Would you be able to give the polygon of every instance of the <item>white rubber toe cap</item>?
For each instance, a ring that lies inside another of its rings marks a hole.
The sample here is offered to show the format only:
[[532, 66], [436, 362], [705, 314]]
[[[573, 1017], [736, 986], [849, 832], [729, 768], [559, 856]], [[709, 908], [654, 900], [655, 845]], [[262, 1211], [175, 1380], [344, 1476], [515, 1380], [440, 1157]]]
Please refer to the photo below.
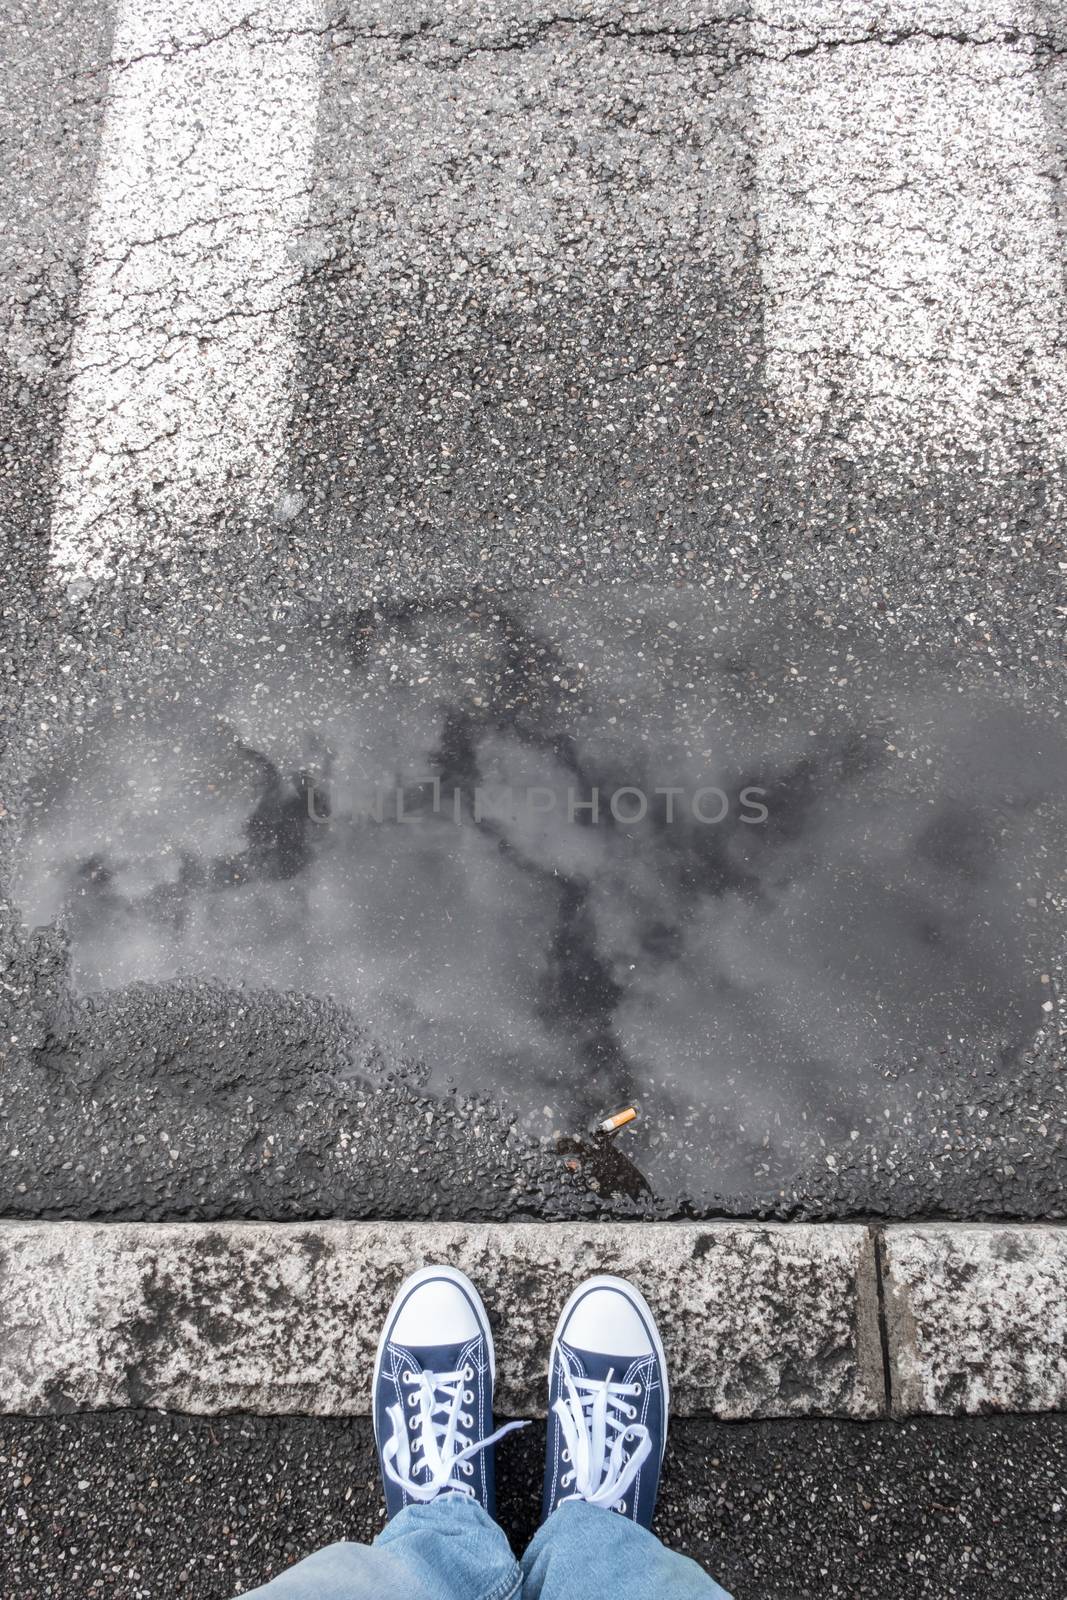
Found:
[[[646, 1322], [651, 1320], [646, 1307], [634, 1290], [625, 1282], [602, 1277], [591, 1281], [578, 1291], [559, 1328], [558, 1336], [568, 1345], [586, 1351], [631, 1358], [641, 1357], [651, 1354], [655, 1348]], [[644, 1319], [639, 1308], [639, 1302], [645, 1313]]]
[[409, 1347], [441, 1346], [463, 1343], [481, 1333], [483, 1329], [470, 1296], [461, 1285], [460, 1276], [453, 1268], [426, 1269], [416, 1275], [406, 1288], [399, 1311], [390, 1331], [390, 1341]]

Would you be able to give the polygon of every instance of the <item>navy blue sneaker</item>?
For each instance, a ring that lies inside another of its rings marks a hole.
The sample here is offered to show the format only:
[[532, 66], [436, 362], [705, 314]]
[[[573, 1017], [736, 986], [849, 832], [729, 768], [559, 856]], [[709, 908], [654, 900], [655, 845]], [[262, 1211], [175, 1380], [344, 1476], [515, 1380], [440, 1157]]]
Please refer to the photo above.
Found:
[[513, 1422], [493, 1433], [492, 1404], [495, 1363], [493, 1342], [483, 1303], [468, 1277], [454, 1268], [439, 1266], [420, 1269], [405, 1280], [392, 1304], [379, 1342], [373, 1378], [373, 1416], [388, 1518], [414, 1502], [428, 1502], [445, 1493], [475, 1497], [490, 1514], [495, 1516], [494, 1445], [507, 1433], [525, 1424]]
[[667, 1432], [669, 1393], [664, 1351], [651, 1311], [640, 1293], [624, 1279], [605, 1275], [589, 1279], [569, 1297], [557, 1325], [550, 1352], [548, 1438], [542, 1521], [566, 1500], [579, 1500], [609, 1509], [650, 1528]]

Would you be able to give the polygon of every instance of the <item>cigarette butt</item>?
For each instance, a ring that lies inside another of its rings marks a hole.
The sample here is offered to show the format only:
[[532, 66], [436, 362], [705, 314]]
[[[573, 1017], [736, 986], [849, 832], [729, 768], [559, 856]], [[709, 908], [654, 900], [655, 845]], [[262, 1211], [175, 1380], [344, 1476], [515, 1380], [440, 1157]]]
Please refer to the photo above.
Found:
[[636, 1108], [630, 1106], [605, 1119], [599, 1126], [599, 1131], [607, 1133], [614, 1132], [636, 1119], [637, 1115]]

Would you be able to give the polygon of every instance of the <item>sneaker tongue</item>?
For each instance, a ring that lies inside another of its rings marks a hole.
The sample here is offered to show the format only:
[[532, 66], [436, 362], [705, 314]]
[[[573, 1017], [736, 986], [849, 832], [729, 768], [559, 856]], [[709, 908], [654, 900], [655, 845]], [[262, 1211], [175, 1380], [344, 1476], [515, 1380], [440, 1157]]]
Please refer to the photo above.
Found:
[[408, 1345], [404, 1347], [410, 1355], [416, 1369], [420, 1368], [438, 1374], [455, 1372], [461, 1369], [465, 1363], [471, 1341], [464, 1341], [457, 1344], [417, 1346]]
[[565, 1345], [565, 1349], [571, 1358], [571, 1367], [572, 1373], [597, 1381], [605, 1380], [611, 1375], [612, 1381], [619, 1382], [625, 1381], [626, 1375], [636, 1358], [632, 1356], [617, 1356], [607, 1355], [601, 1352], [590, 1352], [571, 1345]]

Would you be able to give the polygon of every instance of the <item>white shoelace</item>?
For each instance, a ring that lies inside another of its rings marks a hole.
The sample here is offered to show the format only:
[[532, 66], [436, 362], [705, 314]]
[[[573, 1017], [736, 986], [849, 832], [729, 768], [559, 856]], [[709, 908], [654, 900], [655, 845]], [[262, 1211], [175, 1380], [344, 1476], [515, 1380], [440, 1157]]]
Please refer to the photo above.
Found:
[[[560, 1478], [561, 1489], [574, 1484], [574, 1492], [563, 1498], [583, 1500], [590, 1504], [625, 1511], [625, 1494], [631, 1488], [653, 1445], [647, 1427], [634, 1422], [638, 1410], [628, 1402], [641, 1394], [641, 1384], [612, 1382], [613, 1373], [610, 1369], [606, 1380], [596, 1380], [564, 1374], [566, 1397], [557, 1398], [553, 1407], [567, 1444], [562, 1456], [571, 1466]], [[630, 1453], [625, 1455], [625, 1446], [630, 1439], [638, 1441]]]
[[403, 1371], [401, 1384], [408, 1389], [407, 1404], [413, 1415], [405, 1415], [405, 1407], [397, 1403], [386, 1410], [393, 1430], [382, 1451], [383, 1468], [389, 1478], [414, 1500], [428, 1502], [444, 1491], [474, 1495], [474, 1488], [461, 1480], [473, 1476], [472, 1457], [526, 1423], [510, 1422], [485, 1439], [472, 1439], [467, 1431], [475, 1426], [474, 1414], [462, 1408], [474, 1404], [473, 1370], [469, 1365], [458, 1371], [445, 1373]]

